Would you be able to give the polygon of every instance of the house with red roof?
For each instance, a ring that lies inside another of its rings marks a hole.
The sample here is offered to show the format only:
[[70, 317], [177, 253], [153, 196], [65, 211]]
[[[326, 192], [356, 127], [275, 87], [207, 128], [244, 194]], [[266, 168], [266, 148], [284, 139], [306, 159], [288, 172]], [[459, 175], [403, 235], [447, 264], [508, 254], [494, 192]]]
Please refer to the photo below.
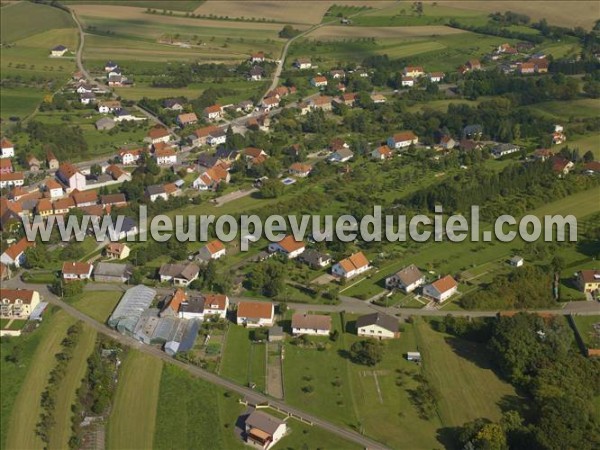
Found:
[[358, 275], [370, 269], [371, 267], [369, 262], [365, 255], [361, 252], [357, 252], [335, 264], [332, 268], [332, 274], [345, 279], [349, 279]]
[[398, 150], [408, 148], [412, 144], [417, 144], [419, 138], [411, 131], [401, 131], [403, 132], [396, 133], [388, 139], [387, 144], [390, 149]]
[[448, 275], [439, 279], [428, 285], [424, 286], [423, 291], [423, 295], [432, 299], [439, 303], [442, 303], [458, 292], [458, 285], [452, 276]]
[[218, 259], [226, 255], [226, 249], [222, 242], [218, 240], [214, 240], [209, 242], [200, 249], [198, 253], [198, 258], [205, 261], [214, 260]]
[[29, 242], [26, 238], [22, 238], [16, 243], [9, 246], [0, 256], [0, 262], [9, 266], [13, 265], [18, 268], [25, 262], [25, 253], [28, 248], [35, 246], [35, 242]]
[[11, 173], [13, 172], [13, 168], [11, 159], [7, 158], [1, 158], [0, 161], [0, 174], [6, 174]]
[[0, 158], [9, 158], [14, 157], [14, 144], [9, 140], [5, 138], [2, 138], [0, 142], [1, 151], [0, 156]]
[[223, 114], [223, 109], [221, 105], [215, 104], [204, 108], [203, 113], [203, 117], [208, 120], [218, 120], [222, 118]]
[[62, 276], [63, 280], [68, 281], [83, 280], [90, 279], [93, 269], [93, 265], [89, 263], [85, 262], [64, 262], [62, 268]]
[[305, 246], [304, 242], [300, 241], [296, 241], [293, 235], [286, 235], [281, 241], [269, 243], [268, 250], [271, 254], [277, 252], [285, 255], [289, 259], [295, 258], [305, 251]]

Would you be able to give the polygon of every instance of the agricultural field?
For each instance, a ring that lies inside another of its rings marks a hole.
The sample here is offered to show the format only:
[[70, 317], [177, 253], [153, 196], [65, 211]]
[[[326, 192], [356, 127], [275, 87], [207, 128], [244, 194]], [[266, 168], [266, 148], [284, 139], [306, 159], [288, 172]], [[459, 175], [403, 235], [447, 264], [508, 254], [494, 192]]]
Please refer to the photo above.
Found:
[[[61, 342], [70, 326], [76, 321], [62, 311], [48, 311], [43, 324], [31, 335], [26, 338], [30, 342], [26, 342], [24, 346], [24, 358], [25, 364], [29, 370], [17, 371], [21, 373], [22, 379], [14, 379], [10, 374], [8, 379], [2, 377], [2, 423], [3, 447], [9, 449], [41, 448], [43, 444], [35, 430], [42, 411], [40, 404], [41, 396], [47, 385], [49, 374], [56, 364], [55, 354], [61, 350]], [[5, 388], [8, 388], [8, 403], [4, 403]], [[7, 367], [3, 357], [2, 364], [3, 370]], [[12, 406], [10, 406], [10, 399], [11, 395], [16, 395], [12, 400]], [[86, 360], [87, 356], [79, 360], [79, 364]], [[9, 388], [15, 382], [15, 391]], [[64, 414], [70, 414], [70, 404], [67, 410]], [[57, 410], [57, 415], [62, 412]]]
[[44, 5], [35, 4], [28, 2], [17, 2], [3, 7], [0, 19], [0, 38], [3, 43], [12, 43], [38, 34], [57, 29], [73, 28], [74, 24], [68, 14], [56, 8]]
[[161, 360], [145, 354], [130, 350], [120, 369], [120, 376], [107, 429], [107, 447], [112, 448], [153, 448], [159, 393], [159, 386], [163, 365]]
[[594, 153], [596, 160], [600, 160], [600, 134], [597, 133], [584, 136], [577, 136], [573, 139], [568, 140], [566, 144], [572, 148], [578, 148], [581, 155], [590, 150]]
[[[135, 0], [136, 7], [141, 8], [150, 8], [158, 10], [166, 10], [188, 12], [192, 12], [202, 4], [204, 0]], [[94, 5], [92, 4], [115, 6], [132, 6], [132, 0], [63, 0], [62, 3], [68, 6], [79, 5]]]
[[[580, 99], [565, 101], [560, 101], [542, 102], [526, 107], [544, 116], [550, 117], [557, 120], [566, 120], [570, 121], [575, 118], [592, 118], [597, 117], [600, 109], [600, 103], [597, 99], [584, 98]], [[569, 141], [566, 143], [570, 145]]]

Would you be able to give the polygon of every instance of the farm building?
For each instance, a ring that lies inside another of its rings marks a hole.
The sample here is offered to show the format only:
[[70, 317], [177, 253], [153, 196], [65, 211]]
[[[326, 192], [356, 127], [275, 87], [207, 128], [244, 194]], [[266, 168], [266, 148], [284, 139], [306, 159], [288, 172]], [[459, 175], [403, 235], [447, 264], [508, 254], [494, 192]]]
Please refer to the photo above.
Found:
[[420, 362], [421, 360], [421, 356], [420, 352], [407, 352], [407, 353], [406, 357], [408, 361]]
[[108, 325], [121, 333], [133, 336], [136, 325], [142, 316], [143, 312], [149, 308], [156, 294], [155, 290], [142, 285], [138, 285], [127, 290], [108, 320]]

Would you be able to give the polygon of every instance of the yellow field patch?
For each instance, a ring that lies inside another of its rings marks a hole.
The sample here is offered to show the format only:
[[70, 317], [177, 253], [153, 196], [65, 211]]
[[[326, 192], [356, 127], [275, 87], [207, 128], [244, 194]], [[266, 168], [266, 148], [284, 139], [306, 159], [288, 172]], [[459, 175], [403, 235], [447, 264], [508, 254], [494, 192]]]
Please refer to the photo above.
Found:
[[449, 0], [442, 2], [445, 7], [453, 7], [484, 12], [500, 12], [511, 11], [528, 15], [534, 21], [544, 18], [551, 24], [568, 27], [581, 26], [590, 30], [599, 17], [598, 10], [598, 3], [595, 1], [581, 1], [577, 0], [567, 1], [498, 1], [491, 0], [487, 1], [480, 1], [476, 0], [468, 1], [462, 1]]
[[359, 27], [323, 26], [308, 34], [307, 37], [317, 39], [338, 39], [367, 38], [371, 37], [376, 38], [389, 39], [405, 37], [407, 38], [418, 37], [428, 37], [434, 35], [451, 35], [463, 33], [466, 31], [443, 26], [418, 26], [396, 27]]

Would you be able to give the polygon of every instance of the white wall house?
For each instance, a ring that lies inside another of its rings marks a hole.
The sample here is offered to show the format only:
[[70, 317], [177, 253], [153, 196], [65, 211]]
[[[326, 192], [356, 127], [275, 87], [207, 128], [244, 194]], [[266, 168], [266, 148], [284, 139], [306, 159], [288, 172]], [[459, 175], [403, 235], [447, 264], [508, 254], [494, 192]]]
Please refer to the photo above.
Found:
[[295, 258], [305, 251], [305, 244], [301, 241], [296, 241], [292, 235], [285, 236], [285, 238], [278, 242], [273, 242], [269, 244], [268, 248], [269, 252], [273, 253], [278, 252], [283, 254], [289, 259]]
[[458, 291], [458, 286], [455, 280], [449, 275], [448, 275], [430, 284], [426, 285], [423, 289], [423, 295], [441, 303], [447, 300]]
[[250, 327], [261, 327], [266, 326], [271, 327], [274, 323], [274, 307], [273, 303], [267, 302], [259, 302], [243, 301], [238, 304], [236, 323], [239, 325]]
[[331, 316], [314, 314], [309, 314], [297, 313], [292, 316], [292, 335], [310, 335], [327, 336], [331, 330]]
[[399, 337], [398, 328], [398, 320], [391, 316], [378, 312], [369, 314], [359, 317], [356, 322], [357, 335], [359, 336], [380, 339], [389, 339]]
[[413, 144], [418, 144], [418, 137], [411, 131], [405, 131], [403, 132], [397, 133], [392, 136], [388, 138], [387, 145], [392, 149], [397, 149], [395, 150], [406, 148]]
[[385, 279], [386, 288], [391, 289], [400, 289], [406, 293], [409, 293], [425, 283], [425, 277], [415, 265], [410, 265]]
[[362, 252], [358, 252], [345, 259], [338, 262], [332, 268], [332, 274], [343, 278], [348, 279], [358, 275], [370, 269], [369, 261]]

